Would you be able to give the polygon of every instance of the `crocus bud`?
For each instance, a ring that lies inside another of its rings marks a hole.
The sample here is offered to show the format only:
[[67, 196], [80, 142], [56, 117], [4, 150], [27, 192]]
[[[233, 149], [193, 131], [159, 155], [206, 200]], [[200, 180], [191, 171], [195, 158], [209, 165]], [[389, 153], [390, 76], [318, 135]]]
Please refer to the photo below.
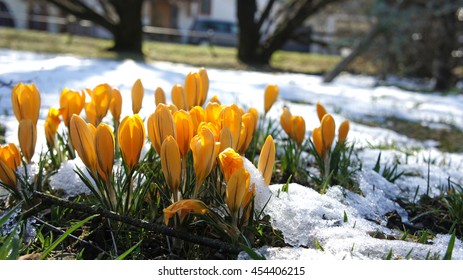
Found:
[[193, 123], [189, 113], [183, 110], [179, 110], [173, 114], [173, 118], [175, 125], [176, 129], [176, 138], [181, 155], [184, 158], [190, 150], [190, 146], [189, 146], [191, 139], [193, 136]]
[[198, 72], [191, 72], [186, 76], [185, 81], [185, 92], [187, 109], [189, 110], [191, 108], [200, 104], [201, 99], [202, 99], [200, 90], [201, 78]]
[[224, 107], [220, 112], [218, 120], [221, 128], [228, 127], [232, 135], [233, 142], [232, 143], [232, 149], [237, 150], [239, 142], [241, 132], [242, 116], [238, 106], [234, 103], [233, 105]]
[[60, 101], [60, 109], [62, 117], [66, 127], [69, 127], [71, 119], [74, 114], [79, 115], [84, 107], [85, 103], [85, 93], [82, 91], [81, 93], [66, 88], [61, 92]]
[[112, 87], [105, 83], [106, 84], [101, 84], [96, 86], [92, 91], [91, 93], [92, 103], [94, 104], [97, 122], [93, 125], [98, 125], [106, 115], [110, 106], [110, 105], [112, 98], [112, 91], [113, 93]]
[[122, 109], [122, 98], [121, 94], [119, 90], [115, 88], [112, 88], [112, 95], [110, 104], [109, 109], [114, 120], [119, 121]]
[[292, 115], [289, 110], [289, 109], [285, 107], [283, 110], [282, 114], [280, 118], [280, 123], [283, 129], [287, 134], [289, 137], [291, 134], [292, 128], [292, 124], [291, 119]]
[[346, 140], [349, 130], [350, 124], [348, 120], [344, 120], [346, 121], [342, 122], [339, 128], [338, 140], [340, 143], [344, 143]]
[[321, 131], [323, 143], [323, 147], [326, 151], [330, 150], [334, 139], [335, 133], [335, 122], [333, 118], [330, 114], [326, 114], [322, 119], [321, 124]]
[[170, 134], [163, 142], [161, 148], [161, 152], [160, 154], [162, 171], [164, 175], [166, 182], [174, 196], [174, 200], [176, 200], [181, 178], [181, 161], [179, 147], [176, 141]]
[[6, 186], [12, 190], [16, 190], [16, 183], [17, 179], [16, 177], [15, 170], [11, 169], [1, 158], [0, 160], [0, 181], [2, 181]]
[[18, 135], [19, 142], [21, 150], [26, 162], [30, 163], [35, 151], [36, 142], [37, 138], [37, 133], [36, 126], [31, 119], [24, 119], [19, 122]]
[[179, 84], [175, 84], [172, 89], [171, 93], [172, 101], [176, 106], [179, 109], [187, 110], [187, 106], [185, 92], [183, 86]]
[[237, 217], [239, 212], [240, 208], [242, 209], [244, 205], [243, 204], [244, 200], [247, 195], [249, 191], [250, 181], [250, 175], [248, 171], [244, 168], [240, 168], [233, 173], [230, 178], [227, 184], [226, 195], [225, 201], [230, 211], [232, 217]]
[[247, 113], [242, 116], [242, 125], [241, 129], [240, 142], [238, 146], [238, 151], [240, 154], [244, 154], [251, 142], [253, 137], [256, 130], [256, 124], [255, 115], [251, 113]]
[[148, 118], [148, 136], [151, 143], [158, 154], [160, 154], [162, 142], [164, 141], [167, 136], [171, 135], [176, 139], [176, 129], [174, 121], [171, 113], [167, 105], [161, 103], [157, 105], [155, 112]]
[[204, 180], [209, 174], [212, 170], [215, 165], [217, 155], [218, 155], [220, 144], [215, 142], [215, 138], [212, 132], [206, 127], [203, 127], [199, 130], [197, 135], [193, 137], [190, 143], [190, 147], [193, 155], [194, 167], [196, 176], [197, 186], [200, 186]]
[[55, 141], [55, 137], [58, 129], [61, 122], [60, 118], [60, 114], [61, 114], [59, 110], [53, 107], [52, 106], [49, 110], [47, 118], [45, 121], [44, 128], [46, 138], [48, 146], [53, 146]]
[[207, 72], [205, 68], [201, 67], [198, 72], [200, 77], [200, 91], [199, 106], [203, 106], [203, 105], [205, 102], [206, 101], [209, 88], [209, 78]]
[[132, 106], [133, 114], [138, 114], [141, 108], [144, 94], [144, 88], [142, 83], [140, 79], [137, 79], [133, 85], [132, 88], [131, 92], [132, 102]]
[[157, 87], [155, 91], [155, 103], [156, 107], [159, 103], [163, 103], [166, 104], [166, 97], [165, 93], [162, 88], [158, 87]]
[[98, 168], [98, 172], [103, 179], [103, 180], [108, 181], [112, 176], [112, 172], [114, 160], [115, 146], [115, 141], [113, 132], [111, 128], [106, 124], [100, 123], [96, 129], [95, 136], [95, 147], [97, 152]]
[[267, 85], [264, 95], [264, 110], [266, 114], [271, 108], [276, 101], [278, 97], [279, 93], [279, 89], [277, 85]]
[[77, 115], [73, 115], [70, 122], [70, 136], [74, 147], [82, 161], [91, 172], [95, 177], [97, 173], [97, 159], [95, 147], [95, 134], [85, 121], [81, 117]]
[[316, 127], [318, 128], [314, 128], [313, 133], [312, 131], [313, 142], [316, 150], [319, 156], [323, 159], [325, 156], [325, 149], [324, 151], [322, 136], [321, 131], [321, 127]]
[[135, 167], [138, 162], [140, 155], [141, 151], [143, 147], [146, 135], [144, 126], [143, 121], [138, 114], [133, 115], [125, 117], [122, 121], [119, 128], [118, 135], [118, 142], [122, 152], [122, 156], [130, 171]]
[[321, 121], [323, 117], [323, 116], [327, 114], [327, 112], [323, 105], [319, 102], [317, 102], [316, 107], [318, 117], [320, 121], [321, 123]]
[[275, 155], [276, 151], [274, 141], [272, 136], [268, 135], [265, 141], [260, 154], [258, 164], [258, 169], [262, 175], [264, 179], [265, 184], [269, 186], [271, 179], [275, 161]]
[[305, 120], [300, 116], [292, 116], [291, 121], [291, 126], [292, 128], [290, 137], [296, 142], [298, 146], [301, 146], [304, 138], [306, 129]]
[[11, 98], [13, 111], [18, 121], [25, 119], [29, 119], [36, 125], [38, 120], [41, 100], [39, 91], [34, 84], [27, 84], [19, 83], [12, 88]]

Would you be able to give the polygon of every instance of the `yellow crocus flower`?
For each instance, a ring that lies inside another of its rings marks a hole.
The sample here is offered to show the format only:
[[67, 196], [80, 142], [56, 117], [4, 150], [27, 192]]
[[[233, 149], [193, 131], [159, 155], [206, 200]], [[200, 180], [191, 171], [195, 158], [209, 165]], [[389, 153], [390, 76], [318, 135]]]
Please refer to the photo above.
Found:
[[265, 184], [269, 186], [271, 179], [275, 161], [275, 155], [276, 151], [274, 141], [272, 136], [268, 135], [265, 141], [260, 154], [258, 164], [258, 169], [262, 175], [264, 179]]
[[248, 171], [244, 168], [240, 168], [235, 171], [231, 176], [227, 184], [226, 195], [225, 201], [230, 211], [231, 216], [234, 221], [238, 218], [238, 214], [244, 207], [243, 203], [249, 191], [250, 183], [250, 175]]
[[189, 112], [191, 118], [193, 123], [193, 135], [196, 135], [197, 133], [198, 127], [200, 123], [205, 121], [206, 119], [206, 117], [205, 112], [203, 108], [199, 106], [194, 106], [196, 107], [191, 108]]
[[283, 110], [282, 114], [280, 117], [280, 123], [283, 129], [287, 134], [289, 136], [291, 135], [292, 129], [292, 124], [291, 119], [292, 115], [289, 110], [288, 108], [284, 107]]
[[113, 132], [110, 126], [101, 122], [96, 129], [95, 136], [95, 147], [97, 152], [98, 168], [98, 172], [104, 181], [109, 181], [112, 176], [113, 165], [114, 161], [115, 145], [115, 140]]
[[242, 116], [241, 112], [236, 104], [232, 104], [234, 105], [224, 107], [220, 112], [218, 120], [220, 124], [220, 128], [228, 127], [232, 135], [233, 142], [232, 143], [232, 148], [236, 151], [238, 146], [241, 132]]
[[2, 181], [5, 185], [6, 186], [12, 190], [17, 190], [16, 185], [17, 178], [16, 177], [15, 170], [11, 169], [0, 157], [0, 181]]
[[137, 79], [133, 85], [131, 90], [132, 106], [133, 114], [138, 114], [142, 106], [142, 103], [144, 95], [144, 88], [142, 83], [140, 79]]
[[323, 116], [321, 123], [321, 132], [324, 150], [329, 151], [331, 150], [331, 147], [334, 139], [335, 133], [335, 122], [333, 118], [330, 114], [327, 114]]
[[166, 225], [168, 224], [170, 219], [177, 213], [179, 213], [181, 222], [187, 214], [192, 212], [205, 215], [208, 211], [207, 207], [202, 201], [195, 199], [185, 199], [175, 202], [168, 207], [163, 209], [164, 217], [164, 221]]
[[253, 107], [251, 107], [250, 109], [249, 107], [248, 113], [252, 114], [253, 116], [254, 114], [255, 124], [254, 126], [257, 128], [259, 117], [259, 115], [257, 109]]
[[265, 90], [264, 97], [264, 110], [266, 115], [276, 101], [278, 97], [279, 93], [279, 89], [277, 85], [272, 84], [268, 84]]
[[176, 128], [176, 138], [182, 157], [186, 156], [190, 149], [189, 145], [192, 137], [193, 137], [193, 122], [189, 113], [183, 110], [179, 110], [173, 114], [173, 118]]
[[319, 102], [317, 102], [316, 107], [317, 114], [320, 121], [321, 123], [321, 121], [323, 117], [323, 116], [327, 114], [327, 112], [323, 105]]
[[163, 142], [161, 148], [161, 152], [160, 154], [162, 171], [164, 175], [166, 182], [172, 193], [175, 201], [177, 200], [181, 177], [181, 162], [179, 146], [173, 136], [169, 135]]
[[207, 72], [205, 68], [201, 67], [198, 72], [200, 77], [200, 91], [199, 106], [203, 106], [207, 98], [209, 87], [209, 78]]
[[113, 91], [111, 86], [105, 83], [106, 84], [101, 84], [96, 86], [91, 92], [91, 97], [93, 105], [94, 104], [97, 123], [93, 125], [98, 125], [107, 114], [108, 111], [112, 100], [112, 93]]
[[95, 177], [97, 173], [97, 159], [95, 145], [95, 134], [92, 128], [78, 115], [73, 115], [70, 122], [70, 137], [72, 141], [74, 148], [77, 152], [82, 161]]
[[36, 142], [37, 138], [37, 131], [35, 123], [29, 119], [24, 119], [19, 122], [18, 133], [18, 137], [21, 150], [26, 162], [30, 163], [35, 151]]
[[219, 138], [218, 140], [220, 143], [219, 154], [225, 150], [225, 149], [233, 147], [232, 146], [233, 140], [232, 135], [229, 128], [225, 127], [220, 130]]
[[172, 101], [178, 109], [180, 109], [187, 110], [187, 106], [185, 92], [183, 86], [179, 84], [175, 84], [172, 89], [171, 93]]
[[215, 96], [212, 96], [210, 100], [208, 101], [214, 103], [219, 103], [217, 104], [221, 105], [221, 103], [217, 95], [213, 95]]
[[313, 133], [312, 131], [313, 142], [316, 150], [319, 156], [323, 159], [325, 156], [325, 149], [324, 151], [322, 136], [321, 131], [321, 127], [316, 127], [318, 128], [314, 128]]
[[126, 116], [122, 121], [119, 128], [118, 133], [118, 141], [122, 154], [122, 156], [130, 171], [135, 167], [138, 162], [140, 155], [142, 149], [144, 144], [146, 135], [144, 126], [143, 121], [138, 114], [135, 114], [131, 116]]
[[40, 94], [38, 90], [34, 84], [27, 84], [19, 83], [14, 86], [11, 93], [11, 98], [13, 111], [18, 121], [25, 119], [29, 119], [36, 125], [38, 120], [41, 100]]
[[47, 142], [48, 146], [51, 147], [54, 145], [55, 140], [55, 136], [61, 122], [60, 117], [60, 110], [53, 107], [51, 107], [48, 112], [48, 115], [46, 121], [45, 119], [44, 129]]
[[244, 154], [251, 142], [253, 137], [256, 130], [256, 126], [257, 122], [253, 113], [245, 113], [242, 117], [242, 125], [241, 129], [240, 142], [238, 146], [238, 151], [240, 154]]
[[162, 142], [164, 141], [167, 136], [171, 135], [176, 139], [176, 129], [174, 121], [171, 113], [168, 106], [162, 103], [158, 104], [154, 113], [149, 116], [147, 124], [148, 128], [148, 136], [150, 141], [157, 153], [160, 155]]
[[117, 88], [112, 88], [111, 103], [110, 101], [109, 109], [114, 120], [119, 121], [122, 109], [122, 96], [120, 92]]
[[16, 176], [15, 172], [17, 168], [21, 163], [20, 158], [20, 152], [18, 148], [15, 144], [10, 143], [0, 146], [0, 179], [5, 185], [5, 186], [14, 191], [17, 191], [16, 185], [17, 179], [16, 181]]
[[155, 91], [155, 103], [156, 107], [159, 103], [163, 103], [166, 104], [166, 96], [164, 91], [161, 87], [157, 87]]
[[84, 107], [85, 103], [85, 94], [83, 91], [80, 93], [76, 91], [66, 88], [61, 92], [60, 101], [60, 109], [62, 117], [66, 127], [69, 127], [71, 119], [74, 114], [79, 115]]
[[339, 128], [338, 135], [338, 140], [340, 143], [344, 143], [345, 142], [349, 131], [350, 125], [349, 121], [348, 120], [344, 120], [346, 121], [342, 122]]
[[219, 117], [221, 111], [223, 107], [218, 103], [213, 102], [209, 102], [206, 106], [205, 111], [205, 120], [208, 122], [216, 123]]
[[191, 72], [186, 76], [185, 81], [185, 90], [186, 102], [187, 110], [195, 106], [200, 105], [200, 102], [202, 99], [200, 90], [201, 78], [198, 72]]
[[241, 156], [235, 151], [231, 148], [227, 148], [218, 155], [218, 158], [220, 165], [221, 170], [225, 178], [225, 181], [228, 182], [232, 174], [239, 169], [243, 168], [244, 166], [243, 160]]
[[300, 116], [292, 116], [291, 119], [291, 133], [290, 137], [296, 142], [298, 146], [301, 146], [304, 138], [306, 129], [305, 120]]
[[197, 197], [198, 191], [204, 180], [209, 174], [212, 170], [215, 165], [217, 156], [219, 151], [220, 143], [217, 143], [213, 134], [208, 128], [202, 127], [198, 132], [198, 134], [193, 137], [190, 143], [190, 147], [193, 155], [194, 166], [196, 177], [196, 186], [195, 190], [194, 197]]
[[85, 104], [84, 108], [87, 119], [88, 122], [96, 126], [97, 124], [98, 126], [98, 120], [96, 111], [96, 107], [93, 100], [90, 102]]

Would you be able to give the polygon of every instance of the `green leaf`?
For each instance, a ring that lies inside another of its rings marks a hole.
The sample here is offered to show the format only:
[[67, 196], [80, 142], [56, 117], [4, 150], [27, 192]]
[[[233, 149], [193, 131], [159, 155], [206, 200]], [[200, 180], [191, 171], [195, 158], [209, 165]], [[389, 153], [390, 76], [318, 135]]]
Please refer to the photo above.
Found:
[[140, 240], [140, 241], [126, 251], [118, 257], [117, 256], [116, 260], [123, 260], [139, 246], [143, 240]]
[[3, 244], [0, 248], [0, 260], [14, 260], [18, 259], [19, 255], [19, 244], [20, 242], [18, 232], [18, 226], [16, 226], [12, 232], [8, 235]]
[[98, 214], [87, 217], [86, 219], [85, 219], [75, 224], [65, 232], [56, 240], [43, 252], [42, 253], [40, 257], [41, 260], [45, 259], [52, 250], [53, 250], [73, 232], [82, 226], [89, 221], [98, 216], [100, 215]]
[[452, 254], [455, 242], [456, 236], [456, 230], [454, 229], [451, 237], [449, 241], [447, 249], [445, 255], [444, 254], [443, 260], [451, 260], [452, 258]]
[[389, 251], [388, 255], [386, 256], [385, 260], [391, 260], [392, 258], [392, 247]]
[[317, 239], [314, 240], [316, 249], [321, 250], [323, 253], [324, 251], [324, 249], [321, 245]]
[[348, 217], [346, 212], [344, 209], [344, 223], [348, 222]]
[[256, 252], [251, 248], [243, 244], [241, 244], [240, 247], [254, 260], [266, 260], [265, 256], [261, 255]]

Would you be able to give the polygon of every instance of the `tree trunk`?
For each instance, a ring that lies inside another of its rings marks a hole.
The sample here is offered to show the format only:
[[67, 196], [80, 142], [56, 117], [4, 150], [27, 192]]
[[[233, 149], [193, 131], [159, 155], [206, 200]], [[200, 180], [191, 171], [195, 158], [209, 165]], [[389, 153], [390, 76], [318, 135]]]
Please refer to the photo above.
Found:
[[368, 48], [376, 37], [380, 34], [382, 29], [379, 24], [372, 27], [365, 37], [361, 39], [361, 40], [353, 49], [349, 55], [342, 60], [331, 70], [324, 75], [323, 80], [324, 83], [329, 83], [333, 81], [342, 71], [346, 69], [351, 62]]
[[119, 21], [115, 27], [113, 32], [114, 40], [114, 45], [111, 50], [119, 52], [128, 52], [136, 54], [142, 54], [142, 41], [143, 37], [142, 30], [141, 11], [143, 0], [133, 0], [129, 1], [121, 0], [113, 0], [111, 2], [114, 6], [119, 17]]
[[438, 36], [436, 44], [436, 52], [433, 64], [433, 76], [436, 82], [434, 89], [440, 91], [447, 91], [452, 87], [455, 81], [455, 78], [452, 72], [453, 65], [452, 52], [457, 46], [457, 30], [456, 25], [457, 19], [455, 18], [456, 10], [449, 13], [442, 15], [437, 18], [437, 26], [438, 24], [437, 32]]
[[255, 16], [257, 9], [256, 0], [237, 0], [237, 16], [239, 27], [239, 32], [238, 59], [242, 62], [248, 64], [261, 64], [256, 61], [256, 54], [259, 44], [260, 37], [258, 27], [255, 21]]

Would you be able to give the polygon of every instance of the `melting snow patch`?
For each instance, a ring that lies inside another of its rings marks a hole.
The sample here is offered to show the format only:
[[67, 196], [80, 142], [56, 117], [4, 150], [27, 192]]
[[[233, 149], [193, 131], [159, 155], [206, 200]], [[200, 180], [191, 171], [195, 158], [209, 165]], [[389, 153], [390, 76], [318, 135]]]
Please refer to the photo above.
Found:
[[89, 179], [90, 176], [86, 169], [85, 165], [83, 163], [79, 158], [74, 160], [70, 160], [63, 163], [62, 164], [57, 173], [50, 178], [50, 183], [51, 189], [56, 191], [60, 190], [64, 192], [63, 198], [66, 199], [76, 196], [80, 194], [85, 194], [87, 195], [91, 193], [90, 189], [83, 182], [75, 171], [77, 167], [84, 171], [84, 173]]

